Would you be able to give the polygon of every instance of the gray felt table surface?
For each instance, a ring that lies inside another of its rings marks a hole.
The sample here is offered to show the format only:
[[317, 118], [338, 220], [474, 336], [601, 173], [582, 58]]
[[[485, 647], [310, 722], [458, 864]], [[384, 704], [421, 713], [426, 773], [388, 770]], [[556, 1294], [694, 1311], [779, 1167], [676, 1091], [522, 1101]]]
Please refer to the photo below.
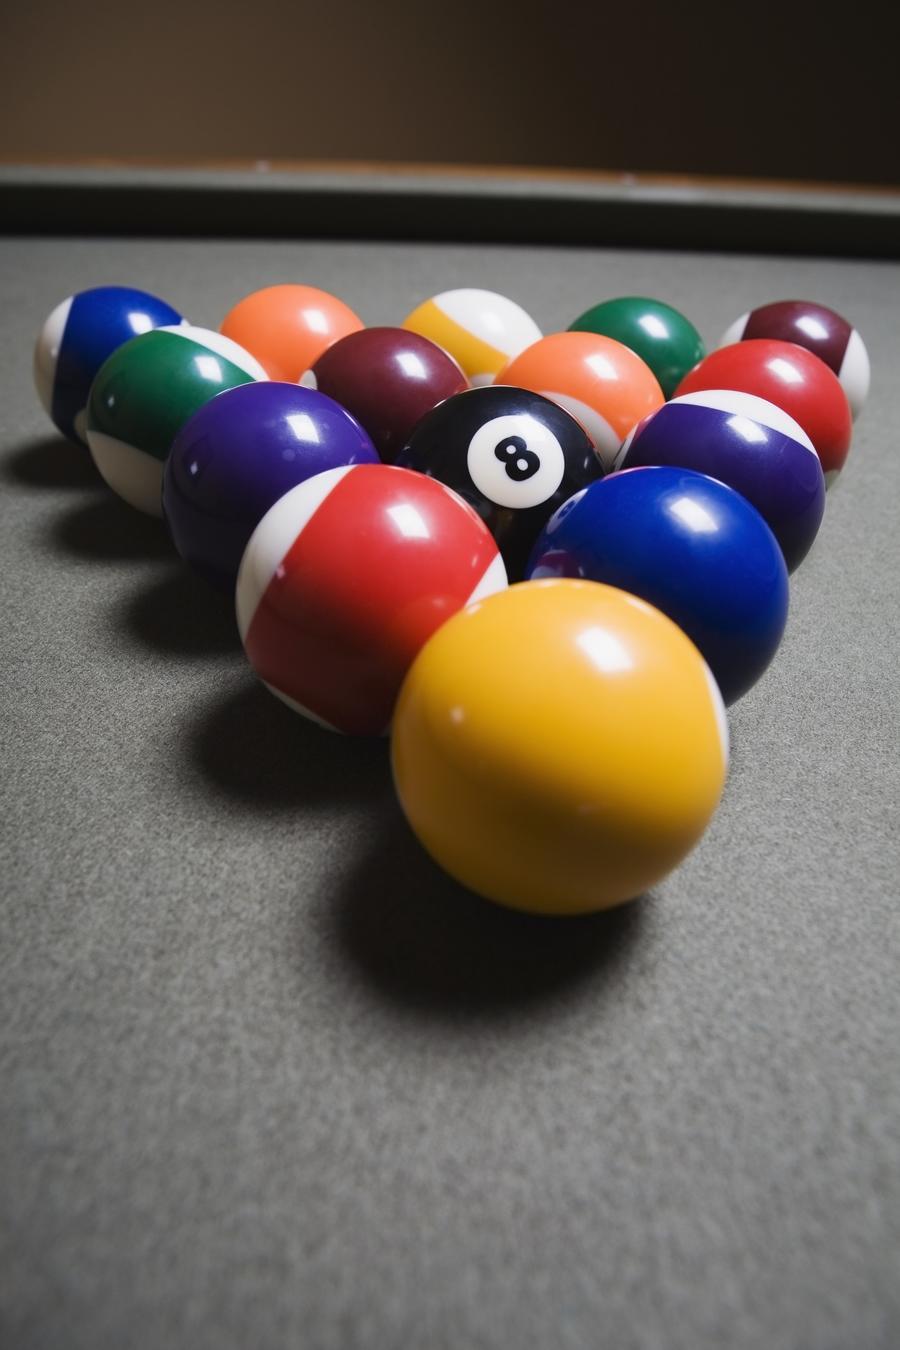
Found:
[[[900, 1344], [900, 677], [900, 323], [900, 266], [890, 263], [443, 245], [8, 239], [0, 242], [2, 710], [0, 849], [0, 1343], [11, 1350], [208, 1350], [384, 1347], [607, 1347], [611, 1350], [871, 1350]], [[690, 313], [709, 341], [739, 312], [780, 295], [817, 297], [856, 319], [873, 354], [873, 391], [814, 551], [794, 580], [788, 634], [771, 670], [732, 712], [733, 760], [724, 802], [700, 848], [655, 894], [608, 917], [558, 924], [522, 919], [477, 901], [440, 876], [411, 839], [392, 799], [385, 744], [343, 741], [301, 721], [256, 684], [243, 659], [229, 608], [175, 562], [161, 527], [131, 513], [98, 485], [87, 457], [53, 437], [31, 387], [31, 342], [46, 312], [67, 293], [109, 280], [162, 292], [198, 323], [214, 326], [244, 292], [283, 279], [306, 280], [340, 292], [369, 323], [395, 323], [422, 297], [457, 284], [483, 285], [517, 296], [548, 331], [606, 294], [655, 293]]]

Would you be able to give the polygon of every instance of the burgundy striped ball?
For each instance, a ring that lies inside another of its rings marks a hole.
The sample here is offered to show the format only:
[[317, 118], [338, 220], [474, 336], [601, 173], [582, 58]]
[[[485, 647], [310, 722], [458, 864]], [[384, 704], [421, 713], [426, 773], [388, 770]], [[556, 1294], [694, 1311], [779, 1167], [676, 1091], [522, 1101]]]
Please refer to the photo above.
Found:
[[742, 340], [763, 338], [794, 342], [819, 356], [838, 377], [847, 397], [854, 420], [866, 401], [870, 380], [870, 365], [867, 350], [858, 331], [836, 312], [822, 305], [810, 301], [786, 300], [764, 305], [741, 315], [724, 333], [718, 345], [722, 347]]

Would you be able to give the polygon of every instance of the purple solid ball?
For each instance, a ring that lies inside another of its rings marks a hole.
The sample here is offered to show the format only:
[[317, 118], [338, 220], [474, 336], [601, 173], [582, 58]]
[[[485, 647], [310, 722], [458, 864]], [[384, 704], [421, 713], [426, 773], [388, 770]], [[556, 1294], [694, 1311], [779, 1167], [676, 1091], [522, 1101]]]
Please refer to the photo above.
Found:
[[176, 436], [166, 463], [162, 493], [163, 511], [177, 551], [197, 571], [218, 588], [229, 590], [234, 586], [243, 552], [257, 524], [278, 499], [298, 484], [326, 470], [347, 465], [380, 462], [369, 435], [349, 412], [324, 394], [286, 382], [262, 381], [242, 385], [217, 395], [194, 414]]

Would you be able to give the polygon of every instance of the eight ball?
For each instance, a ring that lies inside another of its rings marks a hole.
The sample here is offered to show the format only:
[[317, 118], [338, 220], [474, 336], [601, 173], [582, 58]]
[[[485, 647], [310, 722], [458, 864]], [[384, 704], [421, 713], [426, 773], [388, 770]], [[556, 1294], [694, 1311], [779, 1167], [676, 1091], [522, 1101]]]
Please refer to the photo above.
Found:
[[466, 391], [446, 400], [420, 422], [397, 462], [446, 483], [470, 503], [487, 524], [499, 546], [512, 581], [521, 578], [532, 544], [548, 518], [566, 499], [603, 474], [589, 437], [569, 413], [538, 393], [495, 384]]

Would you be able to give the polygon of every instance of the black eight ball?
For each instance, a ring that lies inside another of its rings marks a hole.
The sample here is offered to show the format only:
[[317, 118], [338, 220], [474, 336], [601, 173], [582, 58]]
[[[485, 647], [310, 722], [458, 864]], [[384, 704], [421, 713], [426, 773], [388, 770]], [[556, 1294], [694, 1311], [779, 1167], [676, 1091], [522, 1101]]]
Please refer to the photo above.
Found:
[[511, 386], [494, 385], [468, 390], [448, 398], [421, 419], [396, 463], [433, 477], [454, 489], [476, 510], [491, 531], [502, 554], [511, 582], [521, 578], [533, 543], [551, 515], [568, 498], [604, 474], [588, 437], [571, 414], [541, 395]]

